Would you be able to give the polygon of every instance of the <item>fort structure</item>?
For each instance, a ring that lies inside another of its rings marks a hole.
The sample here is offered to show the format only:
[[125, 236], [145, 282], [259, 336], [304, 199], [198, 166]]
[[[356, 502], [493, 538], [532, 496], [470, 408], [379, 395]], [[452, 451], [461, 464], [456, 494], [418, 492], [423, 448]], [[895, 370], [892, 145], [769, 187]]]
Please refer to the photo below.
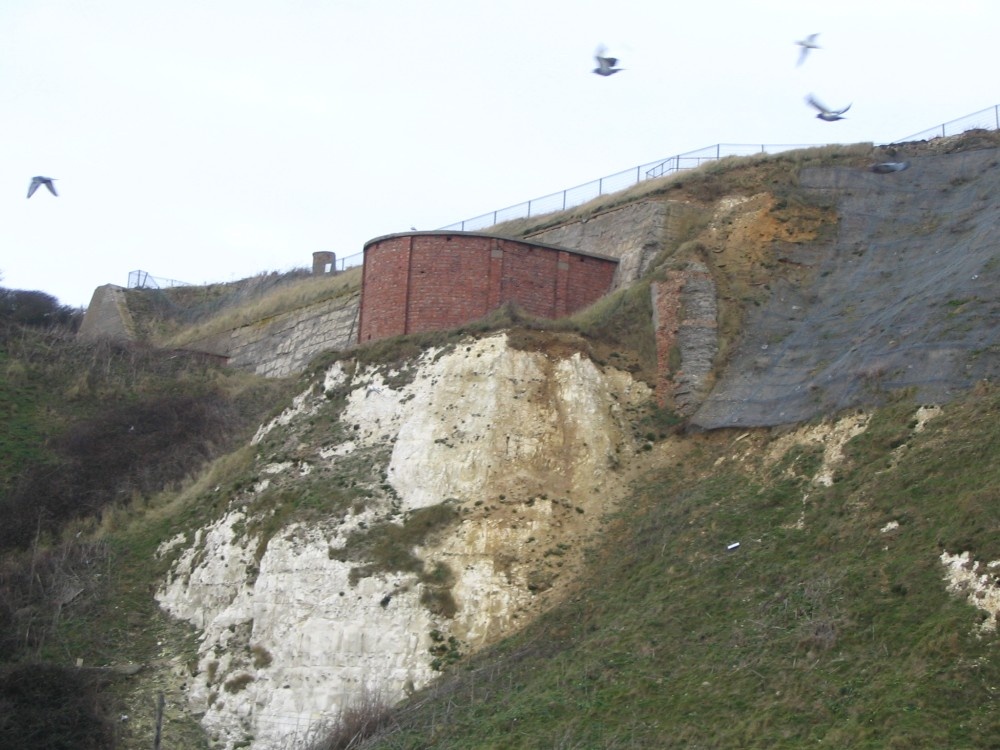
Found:
[[472, 232], [432, 231], [392, 234], [369, 240], [364, 249], [358, 343], [364, 343], [392, 336], [452, 328], [481, 318], [507, 303], [515, 303], [529, 314], [552, 319], [569, 315], [598, 300], [611, 289], [619, 262], [617, 258], [533, 241]]

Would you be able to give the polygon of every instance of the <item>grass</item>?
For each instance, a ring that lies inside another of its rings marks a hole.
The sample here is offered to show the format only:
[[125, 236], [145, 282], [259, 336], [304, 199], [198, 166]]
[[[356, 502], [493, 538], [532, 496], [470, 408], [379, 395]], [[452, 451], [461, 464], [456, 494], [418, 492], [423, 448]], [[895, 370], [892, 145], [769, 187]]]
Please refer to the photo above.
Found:
[[[281, 314], [325, 300], [357, 294], [360, 290], [361, 268], [355, 267], [338, 274], [314, 276], [295, 275], [283, 283], [267, 286], [260, 292], [232, 300], [224, 296], [215, 304], [201, 303], [206, 310], [200, 319], [192, 319], [189, 305], [185, 307], [183, 316], [172, 312], [177, 303], [164, 310], [162, 305], [158, 315], [160, 323], [150, 332], [159, 347], [178, 348], [186, 344], [244, 326], [255, 324]], [[130, 293], [129, 303], [151, 312], [156, 308], [146, 299], [151, 293], [145, 290]], [[214, 287], [196, 288], [210, 294]], [[172, 290], [174, 297], [180, 290]], [[186, 294], [192, 294], [194, 290], [187, 290]], [[153, 292], [161, 296], [166, 292]]]
[[513, 220], [492, 226], [487, 231], [501, 236], [522, 237], [562, 224], [589, 218], [624, 205], [645, 200], [673, 199], [706, 202], [728, 195], [756, 193], [766, 188], [782, 194], [794, 187], [799, 169], [816, 166], [865, 166], [873, 160], [873, 147], [869, 142], [791, 150], [775, 154], [759, 154], [747, 156], [731, 156], [705, 164], [695, 169], [644, 181], [622, 191], [601, 196], [574, 208], [533, 217]]
[[443, 565], [425, 573], [425, 564], [413, 552], [414, 548], [423, 545], [428, 537], [450, 525], [458, 518], [458, 511], [453, 503], [446, 502], [408, 512], [401, 523], [385, 521], [355, 532], [348, 540], [345, 549], [346, 559], [366, 561], [364, 565], [351, 569], [352, 582], [379, 572], [408, 572], [419, 573], [425, 583], [443, 587], [450, 583], [450, 572]]
[[[904, 394], [876, 413], [868, 429], [846, 446], [847, 461], [828, 488], [809, 481], [821, 461], [817, 449], [795, 448], [772, 466], [763, 463], [764, 432], [741, 444], [731, 432], [684, 436], [677, 416], [662, 409], [633, 415], [651, 467], [591, 554], [579, 591], [517, 635], [470, 659], [439, 632], [432, 646], [446, 677], [392, 712], [378, 701], [358, 709], [369, 748], [453, 748], [802, 747], [1000, 746], [1000, 724], [992, 691], [1000, 679], [993, 637], [976, 635], [984, 614], [945, 591], [939, 553], [970, 551], [978, 561], [1000, 559], [1000, 461], [1000, 394], [985, 385], [952, 404], [921, 433], [913, 434], [913, 405]], [[151, 596], [177, 554], [156, 555], [161, 542], [213, 521], [261, 478], [261, 461], [307, 460], [302, 443], [340, 440], [343, 393], [333, 393], [303, 436], [275, 431], [259, 446], [224, 455], [224, 437], [212, 432], [202, 451], [180, 457], [168, 450], [182, 435], [144, 456], [149, 466], [174, 465], [147, 485], [106, 483], [131, 488], [99, 506], [98, 513], [43, 527], [30, 524], [21, 549], [4, 551], [0, 568], [0, 624], [8, 663], [151, 664], [166, 654], [194, 663], [198, 645], [193, 631], [164, 617]], [[127, 418], [195, 396], [231, 405], [230, 444], [289, 400], [293, 385], [223, 371], [190, 355], [168, 357], [143, 347], [79, 346], [58, 332], [6, 331], [0, 358], [0, 412], [9, 427], [0, 446], [0, 479], [7, 499], [26, 466], [63, 466], [60, 440], [71, 434], [113, 436]], [[650, 379], [655, 361], [648, 285], [660, 270], [563, 322], [537, 320], [510, 306], [457, 330], [385, 340], [352, 352], [356, 366], [378, 365], [399, 386], [414, 374], [408, 363], [431, 346], [445, 351], [463, 338], [505, 328], [515, 346], [564, 354], [571, 349]], [[341, 277], [266, 279], [255, 284], [132, 295], [152, 312], [149, 335], [206, 335], [321, 299], [354, 293], [348, 273]], [[642, 186], [578, 210], [593, 212], [643, 198], [708, 201], [731, 192], [774, 191], [778, 218], [799, 209], [793, 167], [820, 164], [863, 165], [871, 147], [859, 146], [732, 160]], [[271, 537], [292, 522], [363, 509], [382, 488], [385, 454], [361, 453], [292, 486], [278, 481], [253, 499], [255, 516], [242, 531], [257, 536], [261, 555]], [[448, 591], [454, 572], [442, 564], [426, 570], [411, 548], [456, 519], [448, 504], [394, 518], [391, 493], [387, 512], [355, 537], [346, 556], [359, 562], [357, 575], [412, 570], [423, 584], [424, 605], [445, 618], [455, 613]], [[120, 740], [139, 746], [151, 735], [155, 678], [109, 677], [100, 694], [133, 717]], [[184, 714], [168, 722], [165, 746], [206, 747], [195, 719]], [[699, 256], [705, 249], [689, 237], [658, 260], [662, 265]], [[56, 595], [64, 583], [80, 579], [85, 592], [64, 603]], [[317, 360], [307, 378], [348, 354], [333, 352]], [[722, 330], [738, 333], [739, 314], [733, 311]], [[101, 732], [104, 705], [87, 709]], [[254, 664], [265, 665], [271, 654], [250, 650]], [[698, 234], [704, 217], [692, 214], [690, 233]], [[358, 731], [348, 728], [343, 740], [357, 746]], [[743, 287], [722, 285], [721, 294], [738, 294]], [[665, 445], [680, 452], [655, 460]], [[892, 520], [900, 525], [891, 535], [880, 531]], [[218, 689], [245, 689], [238, 679]]]
[[[982, 561], [1000, 558], [1000, 509], [989, 499], [1000, 496], [1000, 392], [989, 390], [951, 405], [920, 434], [912, 433], [913, 404], [902, 400], [876, 413], [870, 429], [847, 444], [847, 459], [830, 488], [810, 484], [807, 475], [818, 467], [814, 452], [798, 450], [769, 467], [752, 451], [745, 461], [734, 461], [733, 433], [690, 437], [685, 462], [655, 468], [638, 487], [610, 534], [591, 553], [590, 570], [575, 597], [506, 642], [455, 667], [448, 677], [395, 710], [392, 724], [370, 748], [565, 748], [696, 747], [798, 748], [807, 745], [846, 747], [992, 747], [1000, 743], [1000, 721], [992, 687], [1000, 678], [993, 637], [976, 637], [981, 612], [946, 592], [938, 554], [966, 550]], [[901, 529], [888, 536], [880, 528], [897, 519]], [[794, 526], [804, 508], [804, 528]], [[890, 469], [888, 451], [898, 451]]]
[[[63, 329], [3, 326], [0, 361], [6, 377], [0, 378], [0, 405], [11, 429], [4, 431], [0, 467], [0, 504], [4, 517], [0, 535], [0, 661], [7, 666], [42, 664], [71, 671], [79, 659], [86, 669], [154, 662], [167, 642], [176, 654], [196, 654], [197, 642], [189, 628], [169, 621], [159, 610], [151, 594], [171, 559], [157, 559], [158, 544], [176, 534], [203, 526], [219, 508], [215, 485], [238, 481], [251, 467], [246, 450], [212, 460], [248, 437], [261, 419], [288, 396], [290, 381], [268, 380], [221, 368], [201, 356], [102, 342], [84, 345]], [[130, 723], [115, 725], [114, 740], [125, 744], [152, 726], [153, 694], [134, 684], [140, 677], [100, 671], [99, 702], [88, 704], [94, 732], [100, 732], [105, 713], [130, 714]], [[181, 746], [200, 747], [201, 730], [190, 716], [170, 715], [164, 732]], [[0, 690], [15, 689], [16, 673], [4, 670]], [[41, 742], [60, 743], [56, 724]], [[88, 746], [82, 728], [75, 746]], [[64, 677], [68, 686], [76, 676], [71, 672]], [[105, 736], [99, 746], [112, 746]]]

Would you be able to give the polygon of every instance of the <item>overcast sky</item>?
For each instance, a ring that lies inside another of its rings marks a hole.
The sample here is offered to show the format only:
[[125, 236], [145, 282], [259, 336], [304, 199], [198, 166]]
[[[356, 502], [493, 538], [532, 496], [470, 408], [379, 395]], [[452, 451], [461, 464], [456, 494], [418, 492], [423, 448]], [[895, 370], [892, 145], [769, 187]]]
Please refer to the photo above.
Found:
[[[235, 280], [262, 272], [310, 265], [313, 251], [332, 250], [341, 258], [361, 252], [366, 240], [392, 232], [433, 229], [655, 160], [717, 143], [810, 143], [888, 142], [1000, 103], [995, 80], [1000, 3], [990, 0], [691, 0], [170, 0], [3, 0], [0, 17], [0, 285], [45, 291], [72, 305], [87, 305], [95, 286], [126, 283], [131, 269], [194, 283]], [[832, 108], [854, 103], [843, 122], [822, 123], [803, 100], [810, 91]], [[591, 74], [598, 44], [619, 57], [624, 71], [607, 79]], [[815, 31], [821, 46], [799, 67], [795, 41]], [[32, 175], [55, 177], [59, 198], [43, 190], [25, 199]]]

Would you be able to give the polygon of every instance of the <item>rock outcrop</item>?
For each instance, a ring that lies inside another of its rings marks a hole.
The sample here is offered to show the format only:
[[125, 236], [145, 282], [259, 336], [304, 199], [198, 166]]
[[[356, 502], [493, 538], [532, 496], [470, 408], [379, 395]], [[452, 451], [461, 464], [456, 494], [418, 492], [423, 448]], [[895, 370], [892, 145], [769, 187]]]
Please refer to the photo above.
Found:
[[636, 449], [630, 425], [650, 390], [623, 371], [599, 367], [563, 342], [547, 351], [517, 351], [502, 334], [430, 351], [401, 369], [356, 369], [349, 360], [336, 363], [284, 413], [256, 433], [256, 482], [228, 499], [227, 511], [188, 542], [180, 536], [160, 550], [175, 561], [157, 597], [164, 610], [188, 621], [201, 632], [200, 656], [189, 695], [192, 709], [219, 746], [277, 747], [335, 718], [337, 711], [366, 692], [391, 702], [432, 679], [443, 663], [502, 638], [558, 599], [572, 581], [586, 539], [596, 532], [622, 490], [619, 470]]

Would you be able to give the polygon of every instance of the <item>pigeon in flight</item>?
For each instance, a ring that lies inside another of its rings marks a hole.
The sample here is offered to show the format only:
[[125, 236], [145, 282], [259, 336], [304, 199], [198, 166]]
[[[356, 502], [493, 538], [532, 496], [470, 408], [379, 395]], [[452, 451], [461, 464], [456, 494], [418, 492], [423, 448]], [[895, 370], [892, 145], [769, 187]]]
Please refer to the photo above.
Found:
[[815, 43], [818, 33], [814, 33], [809, 35], [804, 39], [796, 42], [801, 48], [797, 64], [798, 67], [803, 63], [811, 49], [820, 49], [820, 46]]
[[58, 195], [53, 184], [54, 178], [39, 176], [33, 177], [27, 194], [27, 198], [30, 198], [41, 185], [45, 185], [53, 195], [58, 196]]
[[820, 111], [816, 118], [830, 122], [845, 119], [842, 115], [851, 108], [851, 104], [839, 110], [831, 110], [816, 100], [814, 96], [811, 94], [806, 97], [807, 103]]
[[603, 76], [610, 76], [618, 72], [623, 69], [615, 67], [618, 61], [617, 58], [605, 56], [606, 48], [602, 45], [596, 50], [595, 57], [599, 66], [592, 71], [596, 74]]

